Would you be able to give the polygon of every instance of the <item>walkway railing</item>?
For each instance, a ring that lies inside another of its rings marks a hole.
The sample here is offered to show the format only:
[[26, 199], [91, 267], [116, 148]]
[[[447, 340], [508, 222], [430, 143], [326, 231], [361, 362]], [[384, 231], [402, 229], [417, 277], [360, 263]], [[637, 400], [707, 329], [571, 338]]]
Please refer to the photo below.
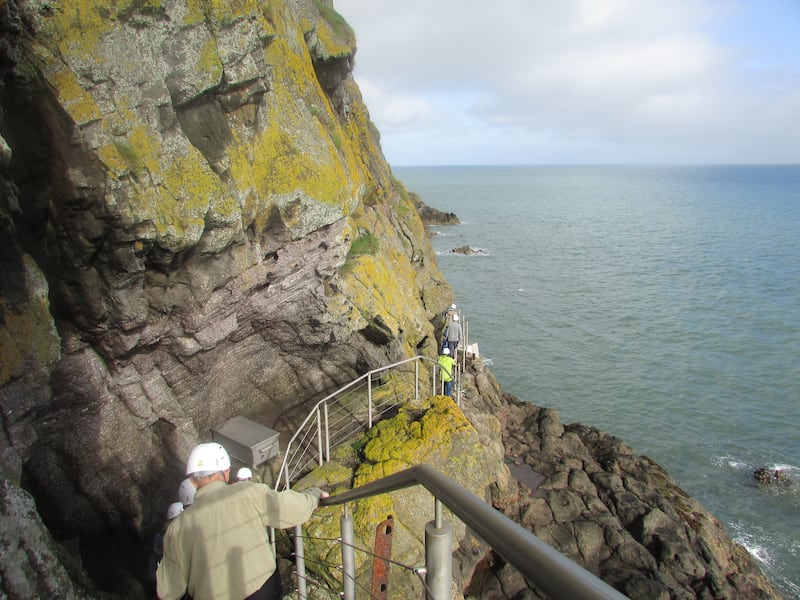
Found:
[[[443, 393], [442, 381], [437, 387], [437, 362], [424, 356], [416, 356], [368, 372], [319, 401], [311, 410], [287, 444], [282, 464], [276, 478], [276, 488], [289, 488], [292, 483], [317, 466], [321, 466], [330, 460], [332, 449], [350, 440], [372, 427], [375, 422], [397, 407], [411, 400], [419, 400], [421, 382], [430, 382], [432, 394]], [[450, 374], [454, 381], [453, 395], [460, 407], [461, 387], [461, 374], [465, 369], [468, 344], [468, 324], [462, 315], [461, 319], [463, 335], [460, 355], [452, 357], [456, 360], [454, 372]], [[423, 363], [429, 363], [432, 376], [420, 380], [420, 368]]]
[[452, 528], [443, 518], [443, 504], [472, 531], [522, 574], [528, 581], [553, 600], [625, 600], [625, 596], [603, 581], [544, 542], [449, 478], [427, 465], [418, 465], [377, 481], [320, 501], [321, 506], [345, 505], [345, 513], [341, 520], [342, 528], [341, 542], [343, 559], [342, 580], [344, 600], [355, 600], [355, 570], [352, 558], [353, 548], [352, 520], [347, 509], [347, 503], [417, 485], [425, 487], [435, 498], [434, 519], [425, 527], [425, 567], [417, 570], [423, 576], [426, 598], [433, 600], [450, 600], [452, 592]]
[[[429, 386], [430, 394], [442, 393], [441, 385], [437, 385], [438, 366], [436, 361], [424, 356], [416, 356], [368, 372], [319, 401], [311, 410], [287, 444], [282, 463], [276, 479], [276, 489], [291, 487], [291, 483], [317, 467], [330, 461], [332, 450], [371, 428], [373, 424], [398, 407], [420, 397], [420, 386]], [[456, 377], [455, 397], [459, 395], [460, 381], [457, 370], [452, 375]], [[426, 363], [430, 368], [430, 377], [421, 371]]]

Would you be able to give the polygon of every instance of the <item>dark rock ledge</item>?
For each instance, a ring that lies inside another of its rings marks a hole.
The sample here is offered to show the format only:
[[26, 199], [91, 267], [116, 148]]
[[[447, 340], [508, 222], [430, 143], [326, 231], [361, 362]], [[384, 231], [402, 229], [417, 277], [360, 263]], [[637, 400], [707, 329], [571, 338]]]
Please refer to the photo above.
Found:
[[409, 196], [416, 208], [423, 222], [427, 227], [439, 225], [459, 225], [460, 221], [456, 214], [451, 212], [447, 213], [426, 205], [416, 193], [410, 192]]

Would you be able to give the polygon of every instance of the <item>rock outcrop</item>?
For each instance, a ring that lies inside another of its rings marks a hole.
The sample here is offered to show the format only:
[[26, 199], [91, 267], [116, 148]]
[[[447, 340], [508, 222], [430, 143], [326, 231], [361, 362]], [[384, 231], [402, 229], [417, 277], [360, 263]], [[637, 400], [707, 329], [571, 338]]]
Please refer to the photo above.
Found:
[[[646, 456], [638, 456], [622, 441], [590, 427], [579, 425], [563, 426], [555, 411], [520, 402], [511, 404], [503, 414], [504, 441], [510, 464], [520, 483], [520, 500], [507, 508], [528, 530], [580, 563], [631, 598], [776, 598], [777, 593], [755, 565], [745, 549], [734, 543], [720, 522], [695, 500], [683, 491], [661, 467]], [[507, 578], [501, 573], [496, 576], [505, 591], [511, 589]]]
[[456, 214], [451, 212], [447, 213], [427, 205], [418, 195], [412, 192], [409, 196], [417, 209], [423, 221], [427, 226], [444, 225], [455, 225], [460, 224], [460, 220]]
[[[182, 465], [192, 444], [209, 438], [211, 428], [239, 414], [287, 432], [314, 401], [369, 370], [417, 354], [437, 356], [436, 330], [455, 295], [441, 276], [415, 201], [392, 175], [352, 75], [356, 37], [327, 0], [163, 0], [76, 1], [0, 0], [0, 469], [2, 493], [0, 596], [140, 597], [150, 542], [183, 478]], [[370, 435], [360, 464], [339, 471], [349, 486], [434, 455], [467, 486], [625, 589], [724, 596], [730, 589], [755, 590], [750, 567], [733, 544], [716, 535], [716, 523], [643, 458], [634, 457], [589, 429], [562, 427], [550, 412], [507, 402], [491, 374], [476, 363], [464, 416], [439, 399], [426, 408], [412, 407]], [[458, 583], [476, 589], [483, 550], [463, 531]], [[393, 506], [404, 521], [415, 523], [418, 502], [411, 493]], [[528, 488], [517, 487], [501, 457], [513, 454]], [[517, 422], [533, 427], [528, 437], [501, 439], [501, 420], [509, 433]], [[381, 439], [409, 441], [401, 461]], [[700, 574], [712, 562], [726, 573], [726, 583]], [[411, 534], [398, 545], [409, 557], [420, 547]], [[704, 548], [703, 561], [683, 549]]]

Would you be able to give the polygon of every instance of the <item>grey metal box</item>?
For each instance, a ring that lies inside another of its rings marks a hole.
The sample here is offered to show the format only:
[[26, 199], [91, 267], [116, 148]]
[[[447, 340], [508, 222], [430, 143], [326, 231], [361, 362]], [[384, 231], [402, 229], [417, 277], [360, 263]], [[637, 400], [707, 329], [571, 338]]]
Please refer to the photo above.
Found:
[[237, 416], [218, 427], [212, 429], [213, 440], [223, 445], [230, 455], [245, 464], [256, 466], [277, 455], [279, 451], [279, 432], [241, 416]]

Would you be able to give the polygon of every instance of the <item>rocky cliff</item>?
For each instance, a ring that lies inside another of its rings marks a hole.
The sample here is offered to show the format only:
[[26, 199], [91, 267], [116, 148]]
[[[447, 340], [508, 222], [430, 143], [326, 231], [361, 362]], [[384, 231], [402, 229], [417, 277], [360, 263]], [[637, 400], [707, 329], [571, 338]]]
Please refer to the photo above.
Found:
[[[0, 416], [0, 474], [2, 478], [2, 594], [13, 598], [102, 596], [98, 589], [136, 595], [151, 537], [174, 495], [189, 448], [230, 417], [241, 414], [283, 430], [313, 401], [372, 368], [419, 353], [435, 356], [437, 318], [454, 297], [440, 273], [415, 203], [392, 175], [352, 75], [356, 38], [328, 0], [69, 0], [0, 0]], [[470, 417], [487, 443], [499, 444], [495, 400]], [[509, 474], [499, 462], [473, 482], [478, 490]]]
[[2, 233], [0, 407], [4, 418], [0, 444], [4, 477], [32, 493], [46, 525], [60, 539], [79, 539], [84, 558], [130, 553], [158, 525], [176, 487], [188, 448], [233, 415], [257, 416], [265, 424], [372, 368], [416, 353], [435, 351], [432, 321], [453, 298], [443, 281], [416, 210], [383, 158], [377, 134], [352, 77], [354, 35], [328, 3], [307, 1], [146, 0], [53, 2], [5, 0], [0, 2], [2, 147], [0, 225]]

